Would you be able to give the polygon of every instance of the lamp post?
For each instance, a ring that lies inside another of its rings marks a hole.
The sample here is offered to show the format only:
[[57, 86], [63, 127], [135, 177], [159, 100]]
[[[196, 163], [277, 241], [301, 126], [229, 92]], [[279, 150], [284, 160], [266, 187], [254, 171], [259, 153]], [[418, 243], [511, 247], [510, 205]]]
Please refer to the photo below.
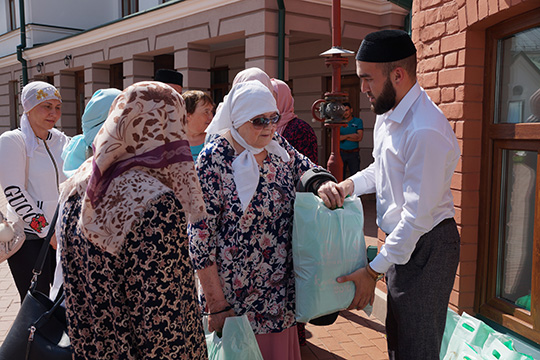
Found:
[[312, 114], [315, 119], [319, 121], [324, 122], [324, 126], [330, 128], [331, 134], [331, 153], [327, 164], [327, 168], [336, 178], [338, 182], [343, 180], [343, 163], [339, 152], [340, 136], [340, 127], [345, 126], [347, 122], [342, 118], [345, 111], [344, 102], [348, 101], [348, 94], [341, 91], [341, 67], [347, 65], [348, 61], [347, 57], [355, 55], [353, 51], [342, 49], [341, 44], [341, 0], [332, 0], [332, 48], [320, 54], [320, 56], [326, 57], [325, 64], [332, 67], [332, 91], [324, 94], [324, 99], [320, 99], [314, 102], [312, 106]]

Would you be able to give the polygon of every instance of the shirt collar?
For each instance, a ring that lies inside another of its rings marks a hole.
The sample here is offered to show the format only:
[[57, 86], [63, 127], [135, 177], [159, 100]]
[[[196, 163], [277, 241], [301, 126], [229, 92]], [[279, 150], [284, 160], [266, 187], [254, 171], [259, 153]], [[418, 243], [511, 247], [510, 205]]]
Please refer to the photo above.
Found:
[[421, 93], [421, 88], [417, 81], [413, 86], [402, 99], [396, 107], [392, 110], [387, 113], [387, 119], [388, 119], [397, 123], [401, 123], [409, 110]]

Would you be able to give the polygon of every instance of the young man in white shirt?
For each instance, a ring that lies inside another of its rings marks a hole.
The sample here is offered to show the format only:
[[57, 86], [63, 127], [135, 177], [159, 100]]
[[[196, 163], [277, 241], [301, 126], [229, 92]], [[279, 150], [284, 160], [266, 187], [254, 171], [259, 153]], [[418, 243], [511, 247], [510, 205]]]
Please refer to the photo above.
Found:
[[386, 331], [390, 359], [438, 359], [446, 318], [446, 311], [459, 259], [460, 240], [455, 221], [453, 199], [450, 189], [450, 182], [460, 155], [460, 151], [454, 132], [443, 114], [418, 84], [416, 78], [416, 49], [407, 33], [397, 30], [383, 30], [366, 35], [356, 55], [357, 74], [361, 80], [361, 89], [369, 98], [372, 110], [378, 115], [374, 130], [373, 164], [338, 184], [326, 183], [319, 190], [319, 194], [329, 208], [342, 206], [345, 195], [376, 193], [378, 226], [388, 235], [379, 253], [371, 263], [349, 275], [338, 278], [337, 282], [354, 281], [356, 293], [349, 309], [360, 309], [373, 302], [375, 284], [385, 272], [388, 289]]

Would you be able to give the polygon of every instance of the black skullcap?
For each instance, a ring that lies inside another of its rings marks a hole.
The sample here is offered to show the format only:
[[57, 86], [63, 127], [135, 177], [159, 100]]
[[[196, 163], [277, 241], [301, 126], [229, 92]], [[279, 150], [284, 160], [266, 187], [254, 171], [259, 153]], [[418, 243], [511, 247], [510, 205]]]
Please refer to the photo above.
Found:
[[382, 30], [367, 34], [360, 46], [356, 56], [356, 60], [367, 62], [382, 63], [392, 62], [404, 59], [416, 53], [416, 49], [409, 35], [405, 32], [401, 30]]
[[156, 81], [173, 84], [179, 85], [183, 87], [183, 74], [175, 70], [165, 69], [160, 69], [156, 71], [154, 79]]

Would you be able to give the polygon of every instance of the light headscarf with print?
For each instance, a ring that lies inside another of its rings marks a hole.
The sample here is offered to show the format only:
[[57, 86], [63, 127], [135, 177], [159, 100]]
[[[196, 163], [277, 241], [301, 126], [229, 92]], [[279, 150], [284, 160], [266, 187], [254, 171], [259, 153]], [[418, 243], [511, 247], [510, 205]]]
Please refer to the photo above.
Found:
[[267, 87], [255, 80], [235, 84], [224, 100], [206, 131], [208, 135], [215, 134], [223, 134], [230, 130], [232, 137], [245, 149], [233, 162], [233, 177], [244, 212], [253, 196], [259, 181], [259, 166], [254, 156], [266, 149], [270, 153], [280, 156], [283, 161], [288, 162], [290, 157], [286, 150], [280, 146], [277, 141], [271, 140], [269, 144], [263, 148], [256, 148], [248, 144], [236, 130], [254, 117], [269, 112], [278, 112], [274, 96]]
[[91, 146], [94, 139], [107, 117], [112, 104], [115, 99], [122, 91], [112, 88], [100, 89], [95, 92], [85, 108], [82, 118], [82, 127], [83, 133], [72, 138], [70, 142], [64, 150], [61, 157], [64, 159], [63, 170], [67, 177], [72, 176], [77, 169], [86, 159], [86, 154], [87, 148]]
[[186, 215], [187, 221], [197, 221], [205, 216], [205, 207], [199, 182], [195, 171], [188, 141], [184, 131], [186, 120], [184, 101], [172, 87], [160, 82], [140, 82], [127, 87], [115, 100], [110, 113], [94, 141], [94, 156], [86, 161], [62, 186], [61, 201], [65, 201], [76, 192], [82, 196], [82, 207], [78, 225], [89, 240], [106, 251], [116, 255], [125, 242], [125, 236], [144, 212], [148, 202], [160, 194], [172, 190], [179, 200]]
[[[50, 84], [42, 81], [34, 81], [25, 86], [21, 94], [21, 100], [23, 108], [23, 115], [21, 116], [20, 123], [21, 129], [25, 143], [26, 149], [26, 155], [31, 158], [38, 145], [37, 138], [29, 122], [27, 114], [36, 106], [46, 101], [55, 100], [62, 102], [60, 94], [57, 88]], [[60, 135], [60, 131], [54, 128], [48, 131]]]

